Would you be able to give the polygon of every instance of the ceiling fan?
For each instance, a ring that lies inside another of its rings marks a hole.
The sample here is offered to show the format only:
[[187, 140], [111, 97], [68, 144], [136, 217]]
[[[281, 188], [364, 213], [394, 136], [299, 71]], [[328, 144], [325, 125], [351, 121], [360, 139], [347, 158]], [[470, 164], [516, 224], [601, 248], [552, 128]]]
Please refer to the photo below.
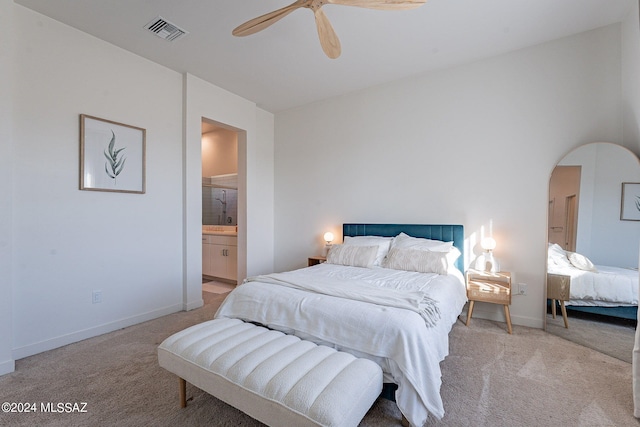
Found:
[[382, 10], [404, 10], [417, 8], [424, 4], [428, 0], [298, 0], [287, 6], [250, 20], [239, 26], [232, 31], [233, 36], [245, 36], [253, 34], [265, 29], [295, 10], [301, 8], [306, 8], [310, 9], [314, 12], [317, 29], [321, 45], [323, 50], [328, 57], [334, 59], [340, 56], [341, 50], [340, 42], [331, 24], [321, 8], [326, 4], [334, 4], [359, 7]]

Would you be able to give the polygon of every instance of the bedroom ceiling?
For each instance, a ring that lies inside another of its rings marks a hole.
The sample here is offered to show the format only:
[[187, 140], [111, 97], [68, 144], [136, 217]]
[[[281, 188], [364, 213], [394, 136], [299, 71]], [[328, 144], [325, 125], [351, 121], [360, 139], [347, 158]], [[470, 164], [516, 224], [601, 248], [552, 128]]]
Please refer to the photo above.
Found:
[[[252, 18], [290, 4], [292, 0], [14, 0], [19, 4], [182, 73], [187, 72], [254, 102], [263, 109], [275, 112], [432, 70], [477, 60], [621, 21], [630, 10], [633, 0], [430, 0], [419, 9], [402, 11], [383, 11], [328, 4], [323, 8], [341, 41], [343, 54], [337, 59], [327, 59], [320, 46], [312, 12], [308, 9], [297, 10], [264, 31], [242, 38], [231, 36], [233, 28]], [[143, 28], [158, 15], [189, 33], [173, 42], [167, 42]]]

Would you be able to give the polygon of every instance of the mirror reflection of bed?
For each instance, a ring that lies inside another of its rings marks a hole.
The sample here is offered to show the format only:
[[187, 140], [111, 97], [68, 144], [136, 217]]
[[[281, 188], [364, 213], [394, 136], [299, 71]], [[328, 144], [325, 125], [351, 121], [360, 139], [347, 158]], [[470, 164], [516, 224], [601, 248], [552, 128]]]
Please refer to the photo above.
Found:
[[549, 186], [546, 328], [549, 332], [631, 363], [637, 317], [639, 276], [638, 264], [640, 245], [640, 221], [621, 220], [622, 182], [640, 182], [640, 163], [637, 156], [626, 148], [610, 143], [591, 143], [577, 148], [565, 156], [554, 169]]

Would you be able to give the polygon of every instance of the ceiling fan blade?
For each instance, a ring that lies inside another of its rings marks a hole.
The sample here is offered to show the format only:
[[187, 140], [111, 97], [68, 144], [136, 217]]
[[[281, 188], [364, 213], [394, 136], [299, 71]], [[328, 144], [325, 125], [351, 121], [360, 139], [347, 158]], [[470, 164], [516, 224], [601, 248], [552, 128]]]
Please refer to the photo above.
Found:
[[338, 58], [341, 53], [341, 47], [340, 42], [330, 22], [320, 7], [313, 11], [314, 13], [320, 42], [323, 50], [328, 57], [332, 59]]
[[290, 5], [250, 20], [236, 27], [231, 33], [235, 36], [247, 36], [258, 32], [270, 26], [295, 10], [301, 7], [305, 4], [305, 0], [298, 0]]
[[427, 0], [327, 0], [327, 4], [334, 4], [359, 7], [382, 10], [405, 10], [418, 8], [427, 2]]

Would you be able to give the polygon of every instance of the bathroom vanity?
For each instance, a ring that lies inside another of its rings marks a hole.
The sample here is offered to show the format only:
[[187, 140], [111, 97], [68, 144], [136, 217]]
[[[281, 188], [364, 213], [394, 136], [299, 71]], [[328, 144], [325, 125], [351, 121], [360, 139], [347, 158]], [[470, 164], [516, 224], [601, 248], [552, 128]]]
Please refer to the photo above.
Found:
[[225, 227], [218, 230], [213, 230], [203, 227], [202, 242], [202, 265], [203, 275], [233, 281], [237, 281], [237, 233], [234, 226], [232, 230], [227, 231]]

